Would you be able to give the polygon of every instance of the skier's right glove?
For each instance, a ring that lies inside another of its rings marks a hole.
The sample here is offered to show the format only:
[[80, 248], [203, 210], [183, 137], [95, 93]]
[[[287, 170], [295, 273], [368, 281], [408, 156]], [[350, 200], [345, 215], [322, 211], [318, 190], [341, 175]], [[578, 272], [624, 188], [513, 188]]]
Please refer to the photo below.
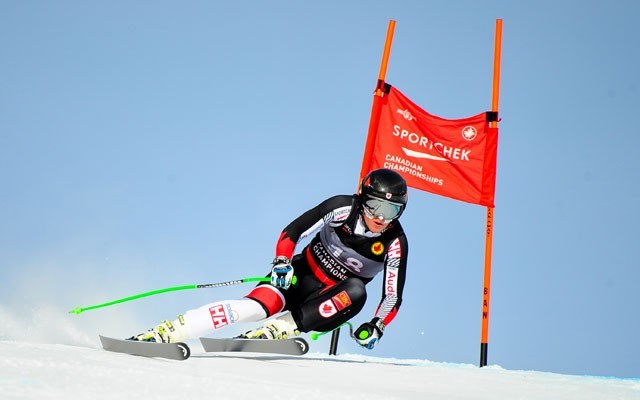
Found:
[[364, 347], [368, 349], [372, 349], [382, 336], [384, 331], [384, 325], [382, 321], [378, 318], [373, 318], [370, 322], [362, 324], [354, 333], [354, 337], [357, 343]]
[[288, 258], [283, 256], [279, 256], [274, 259], [273, 264], [271, 275], [271, 285], [277, 288], [280, 288], [286, 290], [289, 288], [294, 278], [294, 270]]

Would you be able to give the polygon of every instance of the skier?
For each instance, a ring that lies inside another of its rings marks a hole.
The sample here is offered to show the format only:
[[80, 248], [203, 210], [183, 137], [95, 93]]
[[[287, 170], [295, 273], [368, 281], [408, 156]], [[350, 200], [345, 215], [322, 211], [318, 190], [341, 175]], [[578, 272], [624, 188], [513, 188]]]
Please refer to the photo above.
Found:
[[[382, 298], [370, 322], [363, 323], [355, 332], [355, 340], [363, 347], [371, 349], [382, 336], [386, 325], [393, 320], [401, 304], [407, 264], [408, 242], [399, 220], [407, 202], [407, 186], [405, 180], [397, 173], [389, 169], [379, 169], [371, 172], [362, 180], [358, 193], [354, 195], [338, 195], [330, 198], [304, 213], [286, 226], [278, 240], [269, 282], [260, 283], [242, 299], [222, 301], [208, 304], [180, 315], [173, 321], [165, 321], [144, 333], [131, 337], [130, 340], [159, 342], [178, 342], [211, 334], [233, 323], [264, 321], [262, 326], [242, 334], [243, 338], [281, 339], [296, 336], [303, 332], [332, 330], [354, 317], [364, 307], [367, 295], [365, 285], [379, 273], [384, 272], [382, 284]], [[316, 235], [302, 251], [294, 256], [295, 247], [298, 241], [318, 231]], [[280, 316], [269, 318], [284, 311]]]

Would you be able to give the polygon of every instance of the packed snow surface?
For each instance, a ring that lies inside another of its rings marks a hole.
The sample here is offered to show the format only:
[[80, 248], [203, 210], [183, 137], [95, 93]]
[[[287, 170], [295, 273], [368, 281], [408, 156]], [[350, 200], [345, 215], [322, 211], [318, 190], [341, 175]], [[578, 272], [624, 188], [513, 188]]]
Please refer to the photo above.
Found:
[[471, 365], [437, 363], [424, 360], [388, 359], [349, 354], [335, 356], [319, 353], [310, 353], [301, 357], [266, 355], [204, 353], [198, 342], [189, 342], [193, 353], [191, 359], [180, 361], [147, 358], [107, 352], [96, 346], [86, 346], [1, 340], [0, 345], [0, 399], [11, 399], [261, 399], [342, 399], [388, 400], [393, 399], [447, 399], [451, 400], [490, 399], [539, 399], [544, 400], [597, 399], [640, 400], [640, 379], [623, 379], [600, 377], [573, 376], [531, 371], [509, 371], [496, 366], [481, 368]]

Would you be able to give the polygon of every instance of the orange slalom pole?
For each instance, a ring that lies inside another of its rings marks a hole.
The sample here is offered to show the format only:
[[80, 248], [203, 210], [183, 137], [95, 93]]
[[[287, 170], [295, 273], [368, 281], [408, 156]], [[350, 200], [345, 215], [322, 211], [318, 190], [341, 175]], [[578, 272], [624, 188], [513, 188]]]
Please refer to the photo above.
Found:
[[[499, 106], [499, 98], [500, 76], [501, 55], [502, 39], [502, 22], [501, 18], [496, 20], [494, 51], [493, 85], [492, 86], [492, 111], [498, 112]], [[496, 127], [499, 121], [492, 121], [489, 126]]]
[[359, 182], [368, 172], [374, 145], [377, 134], [377, 128], [380, 117], [380, 112], [382, 104], [383, 90], [393, 38], [396, 21], [390, 19], [388, 26], [378, 79], [374, 95], [369, 125], [361, 169]]
[[[490, 298], [491, 292], [491, 275], [492, 253], [493, 230], [494, 220], [494, 211], [493, 207], [487, 207], [486, 222], [485, 252], [484, 269], [484, 284], [483, 295], [482, 318], [481, 341], [480, 368], [486, 366], [488, 358], [489, 324]], [[493, 84], [492, 89], [492, 111], [498, 112], [499, 94], [501, 53], [502, 31], [502, 20], [497, 18], [495, 32], [494, 57]], [[490, 127], [496, 127], [499, 121], [490, 121]]]
[[[380, 81], [384, 81], [385, 79], [388, 66], [388, 62], [390, 55], [392, 43], [395, 27], [395, 20], [389, 20], [388, 26], [384, 49], [383, 52], [379, 74], [378, 79]], [[379, 87], [376, 91], [376, 96], [381, 96], [382, 92]]]

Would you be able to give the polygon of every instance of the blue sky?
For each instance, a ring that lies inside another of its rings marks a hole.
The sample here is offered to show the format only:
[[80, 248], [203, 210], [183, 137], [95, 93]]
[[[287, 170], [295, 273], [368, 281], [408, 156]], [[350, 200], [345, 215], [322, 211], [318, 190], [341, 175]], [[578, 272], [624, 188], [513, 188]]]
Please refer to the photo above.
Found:
[[[512, 369], [532, 369], [564, 373], [640, 377], [640, 346], [638, 232], [639, 223], [640, 129], [635, 121], [640, 105], [640, 47], [636, 23], [640, 8], [634, 1], [600, 2], [418, 1], [236, 2], [6, 2], [0, 3], [0, 182], [0, 302], [28, 320], [33, 309], [46, 304], [60, 308], [60, 322], [98, 326], [93, 332], [126, 336], [209, 301], [243, 296], [249, 286], [169, 294], [69, 317], [66, 310], [161, 287], [214, 282], [266, 274], [280, 230], [294, 217], [330, 195], [355, 191], [388, 20], [398, 21], [386, 80], [432, 114], [459, 119], [490, 109], [495, 19], [504, 19], [498, 170], [496, 198], [489, 363]], [[485, 208], [413, 191], [403, 221], [411, 246], [404, 307], [372, 355], [477, 364], [479, 360]], [[369, 320], [381, 292], [379, 279], [369, 286], [370, 302], [354, 322]], [[363, 352], [343, 337], [340, 352]]]

